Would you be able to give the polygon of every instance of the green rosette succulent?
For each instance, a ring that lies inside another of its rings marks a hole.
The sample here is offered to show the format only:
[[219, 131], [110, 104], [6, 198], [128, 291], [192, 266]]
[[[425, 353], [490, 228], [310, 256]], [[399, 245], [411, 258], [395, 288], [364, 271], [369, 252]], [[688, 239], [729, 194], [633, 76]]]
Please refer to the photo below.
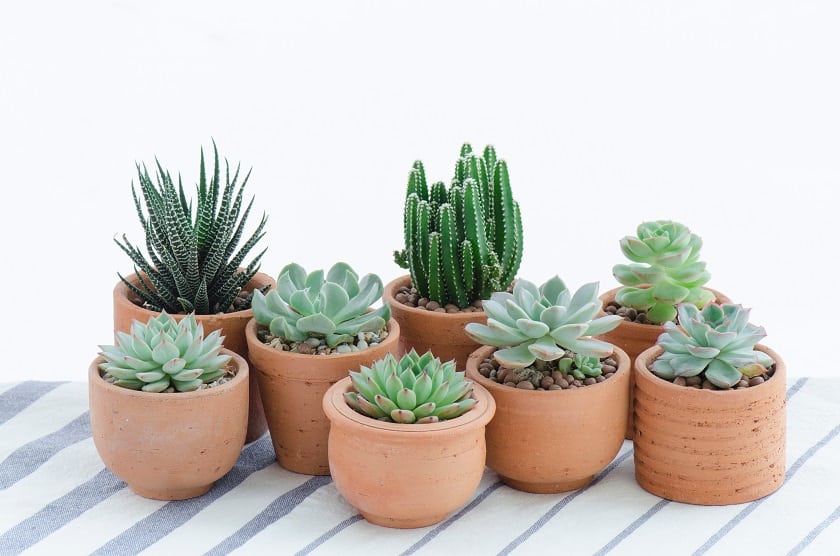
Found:
[[721, 388], [731, 388], [745, 376], [749, 378], [762, 373], [773, 364], [772, 358], [763, 352], [754, 349], [756, 343], [766, 335], [764, 328], [749, 324], [749, 310], [737, 304], [708, 304], [701, 310], [689, 303], [682, 303], [678, 308], [680, 325], [668, 321], [664, 324], [666, 331], [658, 337], [658, 344], [664, 351], [653, 364], [653, 373], [669, 381], [677, 377], [690, 377], [705, 373], [705, 377], [713, 384]]
[[272, 335], [294, 342], [302, 342], [311, 337], [325, 338], [329, 347], [351, 342], [358, 333], [377, 332], [385, 326], [391, 315], [390, 306], [386, 304], [379, 308], [368, 312], [369, 307], [383, 295], [383, 283], [376, 274], [368, 274], [360, 279], [353, 269], [346, 263], [338, 262], [325, 275], [323, 270], [314, 271], [308, 274], [302, 266], [292, 263], [282, 269], [277, 281], [277, 289], [264, 294], [255, 290], [252, 305], [255, 319], [258, 323], [268, 327]]
[[192, 391], [223, 376], [231, 356], [220, 354], [223, 338], [217, 329], [205, 338], [202, 324], [197, 323], [193, 312], [178, 322], [165, 311], [144, 324], [134, 319], [129, 333], [117, 332], [116, 345], [101, 346], [101, 355], [106, 361], [98, 365], [105, 378], [112, 377], [115, 385], [135, 390], [150, 392], [162, 392], [171, 387], [180, 392]]
[[355, 391], [343, 394], [349, 406], [361, 414], [384, 421], [409, 424], [433, 423], [458, 417], [473, 407], [477, 402], [471, 396], [473, 383], [464, 378], [464, 373], [455, 371], [455, 361], [443, 363], [430, 352], [420, 356], [413, 349], [398, 360], [390, 352], [385, 358], [375, 362], [369, 367], [362, 366], [359, 372], [349, 372]]
[[[471, 323], [464, 329], [470, 338], [482, 344], [505, 348], [495, 352], [494, 357], [502, 365], [509, 368], [523, 368], [532, 365], [536, 360], [553, 361], [565, 357], [567, 350], [582, 356], [599, 358], [606, 357], [613, 353], [613, 345], [591, 338], [616, 328], [622, 320], [621, 316], [611, 315], [594, 319], [603, 307], [598, 297], [598, 283], [590, 283], [583, 286], [572, 295], [562, 280], [556, 275], [539, 287], [529, 281], [520, 279], [516, 281], [512, 292], [495, 292], [483, 305], [487, 317], [487, 324]], [[600, 374], [600, 365], [598, 361], [596, 374]], [[589, 369], [596, 365], [588, 360]]]
[[676, 305], [682, 302], [692, 303], [699, 308], [714, 300], [714, 294], [702, 287], [710, 278], [705, 262], [698, 261], [702, 240], [685, 226], [674, 221], [659, 220], [640, 224], [637, 229], [637, 237], [627, 236], [620, 241], [621, 250], [634, 264], [618, 264], [613, 267], [613, 274], [623, 286], [616, 295], [616, 301], [623, 306], [646, 311], [649, 322], [658, 324], [673, 320], [677, 314]]

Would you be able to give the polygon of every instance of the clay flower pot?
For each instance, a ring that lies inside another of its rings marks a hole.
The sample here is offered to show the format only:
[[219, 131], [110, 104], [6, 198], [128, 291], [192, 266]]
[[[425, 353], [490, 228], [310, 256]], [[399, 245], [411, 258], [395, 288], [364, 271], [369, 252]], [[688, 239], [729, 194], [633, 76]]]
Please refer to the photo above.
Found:
[[467, 324], [473, 322], [486, 324], [487, 318], [483, 312], [457, 313], [449, 314], [435, 312], [407, 306], [396, 301], [395, 296], [401, 287], [411, 285], [411, 275], [405, 275], [392, 281], [385, 286], [383, 300], [390, 305], [393, 318], [400, 324], [401, 334], [399, 345], [399, 356], [413, 349], [420, 354], [430, 351], [443, 362], [455, 360], [457, 369], [463, 370], [470, 355], [479, 345], [468, 337], [463, 330]]
[[635, 360], [634, 371], [636, 384], [635, 393], [636, 429], [634, 441], [636, 480], [641, 487], [658, 496], [680, 502], [707, 505], [737, 504], [752, 501], [772, 493], [782, 485], [785, 475], [785, 432], [786, 368], [781, 358], [771, 349], [757, 344], [756, 349], [766, 352], [776, 363], [775, 375], [761, 385], [740, 390], [721, 391], [701, 390], [676, 385], [658, 377], [648, 370], [648, 365], [663, 352], [657, 345], [645, 351]]
[[[640, 353], [656, 344], [658, 337], [665, 332], [664, 326], [653, 324], [644, 324], [626, 321], [622, 321], [618, 327], [607, 333], [596, 337], [622, 349], [628, 356], [632, 365]], [[630, 398], [631, 402], [629, 406], [627, 427], [625, 438], [632, 441], [634, 434], [634, 412], [633, 399], [634, 375], [630, 372]], [[604, 307], [615, 299], [616, 294], [622, 287], [618, 287], [605, 292], [599, 297]], [[725, 295], [711, 288], [704, 288], [714, 293], [718, 304], [733, 302]], [[607, 314], [602, 311], [598, 316], [603, 316]]]
[[482, 376], [477, 369], [480, 363], [494, 353], [495, 347], [483, 345], [470, 356], [466, 371], [467, 377], [487, 389], [496, 401], [496, 416], [487, 427], [487, 465], [499, 474], [503, 482], [516, 489], [536, 493], [558, 493], [580, 488], [592, 481], [593, 477], [613, 460], [623, 444], [629, 401], [629, 376], [631, 371], [629, 357], [618, 347], [612, 355], [617, 359], [618, 367], [614, 376], [600, 383], [571, 390], [543, 391], [529, 391], [505, 386]]
[[329, 438], [329, 464], [335, 486], [345, 499], [358, 510], [365, 519], [374, 524], [397, 528], [412, 528], [428, 526], [442, 521], [449, 513], [464, 504], [475, 491], [483, 475], [486, 455], [485, 428], [496, 410], [493, 398], [479, 385], [474, 385], [473, 396], [479, 401], [473, 408], [457, 418], [433, 424], [403, 424], [384, 422], [357, 413], [346, 404], [342, 394], [353, 390], [349, 376], [331, 387], [323, 399], [323, 409], [331, 423]]
[[178, 500], [200, 496], [209, 490], [215, 481], [227, 473], [237, 461], [245, 441], [248, 415], [248, 365], [242, 357], [226, 349], [221, 353], [231, 355], [236, 374], [230, 381], [215, 387], [191, 392], [162, 394], [131, 390], [113, 385], [102, 379], [98, 366], [105, 359], [99, 356], [89, 367], [90, 420], [95, 446], [106, 467], [139, 495], [158, 500]]
[[[248, 322], [253, 316], [253, 310], [248, 310], [231, 313], [208, 315], [196, 315], [196, 321], [203, 325], [205, 336], [219, 329], [224, 337], [224, 347], [238, 354], [248, 361], [248, 351], [245, 339], [245, 328]], [[125, 284], [119, 281], [113, 290], [114, 322], [114, 331], [129, 332], [132, 321], [136, 319], [144, 323], [159, 313], [144, 308], [135, 304], [131, 299], [132, 293]], [[255, 377], [252, 372], [249, 384], [249, 413], [246, 443], [250, 443], [263, 435], [268, 430]], [[276, 288], [276, 281], [267, 274], [258, 273], [246, 284], [245, 289], [251, 290], [270, 284], [271, 288]], [[138, 282], [136, 274], [131, 274], [125, 278], [134, 285]], [[172, 315], [177, 321], [185, 315]]]
[[252, 318], [245, 330], [253, 369], [258, 381], [270, 432], [278, 463], [283, 467], [294, 472], [312, 475], [329, 475], [330, 471], [327, 453], [327, 446], [330, 424], [322, 408], [322, 398], [331, 385], [348, 376], [350, 370], [358, 370], [362, 365], [367, 366], [391, 353], [396, 355], [400, 333], [400, 326], [392, 318], [388, 324], [389, 336], [378, 345], [356, 352], [321, 356], [300, 354], [278, 350], [263, 343], [257, 336], [257, 322]]

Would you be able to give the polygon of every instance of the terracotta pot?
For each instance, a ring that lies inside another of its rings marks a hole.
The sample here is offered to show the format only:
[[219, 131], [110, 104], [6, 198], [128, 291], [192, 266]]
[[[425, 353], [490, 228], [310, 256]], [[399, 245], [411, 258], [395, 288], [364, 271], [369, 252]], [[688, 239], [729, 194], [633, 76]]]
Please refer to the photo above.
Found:
[[365, 519], [374, 524], [397, 528], [412, 528], [428, 526], [442, 521], [449, 513], [464, 504], [475, 491], [483, 475], [486, 455], [485, 428], [496, 410], [493, 398], [479, 385], [475, 385], [473, 395], [478, 401], [475, 407], [457, 418], [434, 424], [412, 425], [382, 422], [357, 413], [346, 404], [342, 394], [352, 390], [350, 378], [345, 378], [330, 388], [323, 399], [323, 409], [331, 423], [329, 438], [329, 463], [335, 486], [345, 499], [358, 510]]
[[[607, 333], [596, 337], [618, 347], [625, 351], [629, 357], [632, 365], [640, 353], [656, 344], [658, 337], [665, 331], [662, 325], [636, 323], [622, 320], [618, 327]], [[633, 394], [634, 382], [633, 373], [630, 372], [630, 403], [628, 411], [628, 423], [625, 438], [632, 441], [634, 435], [634, 419]], [[604, 306], [615, 300], [616, 293], [622, 288], [618, 287], [610, 290], [602, 294], [599, 298]], [[717, 303], [732, 303], [731, 299], [719, 292], [710, 288], [705, 288], [715, 294]], [[599, 316], [607, 315], [602, 311]]]
[[[253, 310], [249, 310], [231, 313], [208, 315], [196, 315], [196, 320], [203, 325], [205, 335], [220, 329], [224, 338], [224, 346], [248, 360], [248, 351], [245, 339], [245, 327], [253, 315]], [[114, 331], [128, 332], [134, 319], [144, 322], [159, 314], [137, 305], [131, 300], [132, 292], [121, 281], [116, 284], [113, 293], [114, 317]], [[249, 416], [246, 443], [250, 443], [263, 435], [268, 429], [255, 377], [252, 372], [249, 384]], [[258, 273], [246, 284], [245, 289], [251, 290], [270, 284], [272, 289], [276, 287], [276, 281], [265, 273]], [[136, 273], [125, 277], [129, 282], [137, 284]], [[184, 315], [173, 315], [178, 321]]]
[[215, 481], [227, 473], [236, 463], [245, 441], [248, 413], [248, 365], [242, 357], [226, 349], [221, 352], [232, 356], [237, 375], [222, 385], [194, 392], [165, 394], [136, 391], [112, 385], [101, 378], [98, 364], [105, 360], [99, 356], [90, 366], [88, 374], [92, 436], [97, 450], [106, 467], [139, 495], [158, 500], [180, 500], [202, 495], [210, 489]]
[[369, 366], [376, 360], [384, 358], [388, 352], [397, 355], [400, 327], [392, 318], [388, 324], [389, 335], [384, 341], [363, 351], [323, 356], [298, 354], [278, 350], [264, 344], [257, 338], [257, 322], [253, 318], [245, 329], [252, 364], [259, 386], [278, 463], [287, 470], [310, 475], [326, 475], [330, 473], [327, 451], [329, 423], [322, 409], [322, 398], [331, 385], [348, 376], [349, 371], [359, 369], [362, 365]]
[[395, 296], [401, 287], [411, 285], [411, 278], [408, 274], [389, 282], [384, 289], [383, 300], [391, 306], [393, 318], [399, 323], [401, 330], [399, 349], [400, 356], [414, 348], [420, 354], [430, 351], [442, 361], [455, 360], [457, 369], [463, 370], [470, 355], [479, 345], [468, 337], [464, 331], [465, 326], [472, 322], [486, 324], [487, 318], [483, 312], [446, 314], [406, 306], [396, 301]]
[[617, 358], [618, 368], [614, 376], [598, 384], [575, 389], [551, 391], [529, 391], [505, 386], [482, 376], [477, 367], [497, 349], [491, 346], [483, 346], [470, 356], [466, 371], [468, 378], [485, 387], [492, 395], [497, 404], [496, 416], [487, 427], [487, 465], [499, 474], [504, 482], [515, 489], [536, 493], [559, 493], [580, 488], [591, 482], [595, 474], [607, 466], [615, 457], [623, 444], [629, 401], [629, 376], [631, 371], [629, 357], [618, 347], [613, 356]]
[[708, 505], [737, 504], [752, 501], [772, 493], [782, 485], [785, 475], [785, 432], [786, 368], [781, 358], [771, 349], [758, 345], [757, 348], [771, 356], [776, 364], [775, 374], [762, 385], [741, 390], [722, 391], [700, 390], [675, 385], [655, 375], [646, 368], [663, 350], [657, 346], [645, 350], [636, 360], [634, 367], [636, 386], [635, 392], [636, 428], [634, 443], [636, 479], [641, 487], [658, 496], [680, 502]]

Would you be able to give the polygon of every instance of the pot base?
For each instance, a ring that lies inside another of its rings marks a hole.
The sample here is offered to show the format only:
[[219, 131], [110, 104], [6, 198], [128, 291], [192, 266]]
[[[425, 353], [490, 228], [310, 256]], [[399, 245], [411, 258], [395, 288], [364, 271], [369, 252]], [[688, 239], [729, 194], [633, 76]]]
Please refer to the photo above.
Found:
[[500, 479], [507, 485], [517, 490], [531, 493], [542, 494], [548, 494], [561, 493], [576, 490], [584, 487], [590, 483], [593, 479], [594, 475], [578, 480], [572, 481], [558, 482], [538, 483], [516, 480], [508, 477], [500, 476]]
[[437, 515], [411, 519], [396, 519], [391, 517], [381, 516], [359, 511], [365, 520], [376, 525], [392, 528], [407, 529], [420, 528], [436, 524], [442, 521], [448, 514]]
[[202, 495], [209, 491], [214, 483], [211, 484], [188, 488], [178, 489], [163, 489], [145, 488], [129, 484], [130, 489], [137, 494], [146, 498], [157, 500], [183, 500], [197, 497]]

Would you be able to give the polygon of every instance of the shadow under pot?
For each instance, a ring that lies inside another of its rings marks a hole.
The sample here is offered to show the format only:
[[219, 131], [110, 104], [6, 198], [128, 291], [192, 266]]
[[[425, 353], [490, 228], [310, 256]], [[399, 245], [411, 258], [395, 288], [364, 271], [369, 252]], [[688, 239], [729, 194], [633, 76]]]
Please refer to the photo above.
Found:
[[504, 483], [518, 490], [535, 493], [560, 493], [584, 487], [616, 457], [623, 443], [629, 400], [630, 359], [619, 347], [612, 353], [618, 364], [614, 375], [600, 383], [567, 390], [534, 391], [507, 386], [485, 377], [479, 371], [479, 365], [494, 354], [496, 347], [484, 346], [474, 352], [468, 360], [466, 376], [488, 390], [496, 401], [496, 415], [487, 427], [487, 466], [497, 472]]
[[327, 448], [330, 425], [322, 407], [322, 399], [331, 386], [362, 366], [368, 366], [390, 353], [396, 355], [401, 328], [393, 318], [387, 323], [388, 337], [378, 344], [356, 352], [321, 355], [302, 354], [279, 350], [262, 342], [257, 335], [258, 322], [253, 318], [245, 329], [253, 371], [257, 379], [277, 460], [282, 467], [294, 472], [312, 475], [330, 475]]
[[736, 390], [706, 390], [676, 385], [653, 374], [648, 367], [664, 350], [656, 346], [645, 351], [637, 358], [634, 366], [636, 426], [634, 448], [636, 480], [642, 488], [658, 496], [680, 502], [705, 505], [737, 504], [752, 501], [772, 493], [781, 486], [785, 478], [786, 398], [786, 368], [781, 358], [769, 348], [757, 344], [755, 348], [769, 355], [775, 363], [775, 371], [771, 378], [757, 386]]
[[[249, 361], [247, 344], [245, 338], [245, 328], [248, 322], [253, 316], [253, 309], [248, 309], [243, 311], [195, 316], [197, 323], [202, 324], [205, 336], [218, 329], [224, 337], [224, 347], [236, 353]], [[134, 295], [125, 284], [119, 281], [113, 290], [114, 332], [129, 332], [133, 319], [145, 323], [160, 313], [142, 307], [133, 300]], [[246, 443], [250, 443], [264, 435], [267, 430], [267, 426], [262, 403], [254, 374], [251, 372], [249, 380], [249, 411]], [[248, 291], [269, 285], [272, 289], [276, 287], [276, 281], [267, 274], [257, 273], [243, 288]], [[136, 273], [125, 277], [130, 283], [137, 284], [138, 280]], [[186, 316], [182, 314], [172, 314], [173, 318], [180, 320]]]
[[[623, 320], [618, 327], [607, 333], [597, 336], [597, 338], [612, 344], [622, 349], [628, 356], [632, 365], [640, 353], [655, 345], [659, 336], [665, 332], [664, 325], [638, 323]], [[633, 399], [634, 377], [631, 371], [629, 384], [631, 401], [629, 406], [627, 428], [625, 435], [625, 439], [632, 440], [634, 436], [634, 412]], [[599, 297], [604, 307], [615, 300], [615, 295], [622, 288], [618, 287], [605, 292]], [[727, 303], [732, 303], [731, 299], [719, 292], [710, 288], [703, 288], [714, 293], [716, 303], [720, 304]], [[598, 316], [604, 316], [608, 314], [602, 311]]]
[[113, 385], [102, 378], [98, 365], [105, 361], [101, 356], [92, 362], [88, 371], [91, 428], [95, 446], [106, 467], [139, 495], [158, 500], [180, 500], [202, 495], [235, 465], [244, 444], [248, 415], [248, 365], [242, 357], [226, 349], [220, 353], [231, 355], [235, 376], [224, 384], [192, 392], [154, 393], [133, 390]]

